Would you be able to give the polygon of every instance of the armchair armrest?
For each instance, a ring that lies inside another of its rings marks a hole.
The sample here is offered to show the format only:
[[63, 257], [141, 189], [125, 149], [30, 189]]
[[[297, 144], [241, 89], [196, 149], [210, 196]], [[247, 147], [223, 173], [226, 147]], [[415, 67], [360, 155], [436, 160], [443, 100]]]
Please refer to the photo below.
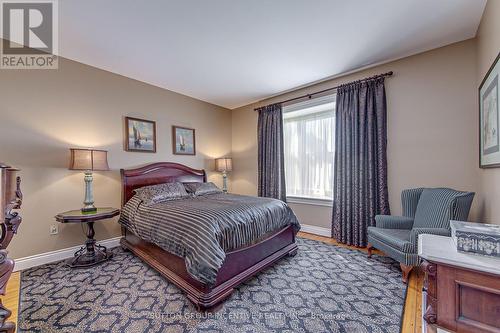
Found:
[[414, 222], [413, 218], [398, 216], [382, 215], [378, 215], [374, 217], [376, 222], [376, 227], [380, 228], [389, 229], [404, 229], [408, 230], [412, 229], [413, 223]]
[[443, 228], [414, 228], [410, 233], [410, 241], [413, 245], [416, 249], [416, 247], [418, 243], [418, 236], [421, 234], [429, 234], [445, 236], [451, 236], [451, 232], [449, 229]]

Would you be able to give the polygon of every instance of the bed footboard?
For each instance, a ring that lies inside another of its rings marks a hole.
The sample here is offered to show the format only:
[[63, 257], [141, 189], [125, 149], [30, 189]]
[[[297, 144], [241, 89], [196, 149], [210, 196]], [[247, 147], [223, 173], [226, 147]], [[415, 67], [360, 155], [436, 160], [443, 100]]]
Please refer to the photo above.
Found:
[[131, 251], [167, 279], [185, 292], [188, 298], [196, 305], [199, 310], [209, 310], [230, 296], [234, 288], [268, 267], [287, 255], [295, 255], [298, 247], [295, 243], [295, 233], [292, 226], [288, 226], [272, 234], [255, 244], [227, 253], [225, 261], [219, 272], [214, 286], [207, 286], [192, 278], [187, 272], [184, 259], [168, 252], [155, 245], [141, 239], [124, 228], [122, 228], [123, 237], [120, 242], [122, 247]]

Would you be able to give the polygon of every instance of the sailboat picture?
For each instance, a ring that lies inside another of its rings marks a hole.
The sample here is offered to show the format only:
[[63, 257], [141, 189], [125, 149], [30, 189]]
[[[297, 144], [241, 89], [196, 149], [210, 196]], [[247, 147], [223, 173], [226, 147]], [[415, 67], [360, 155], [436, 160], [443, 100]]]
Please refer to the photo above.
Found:
[[180, 127], [178, 126], [173, 126], [172, 131], [173, 153], [179, 155], [196, 155], [195, 142], [195, 130], [191, 128]]
[[126, 130], [126, 134], [125, 151], [151, 152], [156, 152], [156, 125], [154, 121], [145, 120], [136, 118], [126, 117], [125, 119]]

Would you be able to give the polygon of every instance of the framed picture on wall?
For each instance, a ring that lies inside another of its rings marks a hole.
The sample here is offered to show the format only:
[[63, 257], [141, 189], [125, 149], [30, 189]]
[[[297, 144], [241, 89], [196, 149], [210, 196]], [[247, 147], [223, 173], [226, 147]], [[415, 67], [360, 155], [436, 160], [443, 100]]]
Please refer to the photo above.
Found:
[[132, 152], [147, 152], [156, 153], [156, 123], [153, 121], [129, 117], [125, 117], [125, 150]]
[[499, 70], [500, 66], [499, 59], [500, 53], [499, 53], [482, 82], [479, 88], [479, 141], [480, 167], [485, 168], [500, 167], [500, 135], [499, 131], [500, 127], [499, 96]]
[[196, 155], [195, 136], [195, 129], [188, 128], [176, 126], [172, 126], [172, 134], [173, 154], [180, 155]]

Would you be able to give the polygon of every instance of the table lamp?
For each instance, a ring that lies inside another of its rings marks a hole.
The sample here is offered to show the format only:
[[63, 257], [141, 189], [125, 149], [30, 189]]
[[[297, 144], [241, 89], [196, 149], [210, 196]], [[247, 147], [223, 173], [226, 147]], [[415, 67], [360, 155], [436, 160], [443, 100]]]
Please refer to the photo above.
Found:
[[227, 172], [233, 171], [232, 170], [232, 159], [230, 158], [219, 158], [215, 160], [216, 164], [216, 170], [220, 172], [222, 172], [223, 180], [223, 191], [227, 193]]
[[105, 171], [109, 170], [107, 159], [107, 151], [92, 149], [70, 148], [71, 156], [69, 170], [83, 170], [85, 174], [84, 178], [85, 184], [85, 192], [84, 207], [81, 209], [82, 213], [90, 213], [98, 211], [94, 205], [92, 182], [93, 178], [92, 171]]

